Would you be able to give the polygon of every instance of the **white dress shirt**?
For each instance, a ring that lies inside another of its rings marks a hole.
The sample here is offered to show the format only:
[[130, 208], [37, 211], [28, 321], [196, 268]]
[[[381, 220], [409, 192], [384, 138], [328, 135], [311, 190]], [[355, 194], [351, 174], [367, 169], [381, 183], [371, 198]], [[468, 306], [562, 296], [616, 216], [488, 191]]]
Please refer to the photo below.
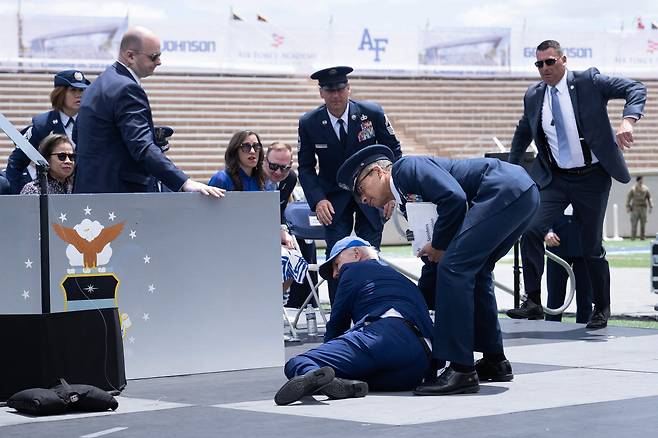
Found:
[[[568, 88], [567, 79], [567, 70], [555, 88], [557, 88], [557, 95], [568, 140], [571, 158], [566, 162], [560, 162], [559, 155], [557, 132], [553, 120], [551, 98], [551, 90], [553, 87], [547, 85], [544, 97], [542, 111], [542, 127], [546, 135], [552, 156], [559, 167], [564, 169], [581, 167], [585, 166], [584, 158], [573, 107]], [[598, 162], [598, 160], [592, 151], [592, 163]]]
[[123, 66], [128, 70], [139, 85], [142, 86], [140, 79], [137, 75], [132, 69], [121, 62], [122, 61], [117, 60], [117, 62]]
[[64, 128], [65, 133], [74, 149], [75, 149], [76, 145], [73, 141], [73, 137], [72, 136], [74, 124], [72, 123], [68, 123], [69, 119], [73, 119], [74, 123], [76, 121], [77, 115], [70, 117], [63, 112], [59, 111], [60, 120]]
[[340, 139], [339, 129], [341, 129], [340, 123], [338, 123], [338, 120], [341, 119], [344, 121], [344, 125], [345, 133], [349, 133], [348, 126], [348, 121], [349, 103], [340, 118], [337, 118], [334, 116], [327, 110], [328, 116], [329, 114], [330, 121], [338, 138]]

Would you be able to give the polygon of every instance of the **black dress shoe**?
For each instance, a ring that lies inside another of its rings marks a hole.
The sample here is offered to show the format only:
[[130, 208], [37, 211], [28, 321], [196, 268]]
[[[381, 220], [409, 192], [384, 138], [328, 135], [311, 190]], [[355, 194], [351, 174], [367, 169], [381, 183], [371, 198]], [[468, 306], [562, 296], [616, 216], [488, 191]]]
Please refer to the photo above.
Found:
[[286, 405], [294, 402], [307, 395], [311, 395], [321, 388], [329, 383], [334, 379], [335, 375], [333, 368], [326, 366], [324, 367], [310, 371], [303, 375], [294, 377], [284, 384], [275, 395], [274, 400], [277, 405]]
[[468, 393], [474, 393], [479, 391], [479, 382], [477, 373], [475, 371], [464, 373], [458, 372], [448, 366], [438, 378], [436, 383], [432, 384], [424, 384], [416, 388], [413, 392], [417, 395], [446, 395]]
[[607, 323], [610, 315], [610, 311], [609, 308], [603, 309], [605, 310], [600, 310], [595, 308], [591, 318], [589, 322], [587, 323], [586, 328], [591, 329], [601, 329], [607, 327]]
[[331, 382], [319, 389], [319, 392], [325, 395], [331, 399], [340, 399], [364, 397], [368, 394], [368, 384], [365, 382], [357, 380], [351, 380], [339, 378], [334, 378]]
[[505, 382], [513, 380], [512, 368], [510, 362], [506, 359], [499, 362], [495, 362], [482, 358], [475, 363], [476, 372], [480, 381]]
[[520, 308], [516, 309], [510, 309], [506, 311], [507, 316], [514, 319], [524, 319], [535, 320], [544, 319], [544, 314], [543, 305], [535, 303], [529, 299], [525, 299], [527, 300], [522, 304]]

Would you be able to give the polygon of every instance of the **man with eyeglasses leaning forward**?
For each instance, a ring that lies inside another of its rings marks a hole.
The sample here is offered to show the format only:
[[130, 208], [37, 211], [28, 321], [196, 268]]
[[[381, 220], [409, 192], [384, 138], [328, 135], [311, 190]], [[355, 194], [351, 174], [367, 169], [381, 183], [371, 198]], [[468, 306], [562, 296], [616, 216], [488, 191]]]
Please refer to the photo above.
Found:
[[192, 180], [172, 163], [155, 143], [153, 123], [149, 101], [140, 80], [153, 74], [156, 67], [160, 65], [160, 41], [150, 30], [140, 27], [132, 27], [122, 37], [117, 61], [108, 67], [86, 91], [83, 97], [77, 120], [77, 150], [78, 158], [74, 183], [74, 193], [122, 193], [154, 191], [157, 179], [173, 191], [199, 192], [219, 198], [223, 196], [224, 191]]
[[[546, 40], [537, 46], [535, 63], [542, 81], [529, 87], [524, 96], [524, 113], [519, 122], [512, 141], [509, 162], [518, 163], [533, 139], [539, 152], [529, 172], [540, 188], [541, 207], [521, 241], [524, 283], [527, 297], [521, 308], [508, 310], [507, 315], [513, 318], [543, 319], [544, 314], [540, 299], [540, 288], [544, 265], [544, 236], [569, 204], [573, 205], [574, 213], [585, 225], [582, 235], [582, 250], [592, 283], [594, 310], [586, 328], [597, 329], [606, 327], [610, 312], [610, 273], [602, 243], [602, 228], [611, 185], [611, 177], [626, 184], [630, 177], [622, 152], [632, 146], [634, 125], [642, 115], [646, 99], [646, 88], [642, 83], [624, 78], [606, 76], [593, 67], [585, 71], [573, 71], [566, 69], [567, 60], [558, 41]], [[626, 99], [622, 119], [615, 133], [608, 117], [607, 104], [610, 99]]]
[[[435, 264], [435, 318], [432, 354], [437, 369], [450, 360], [450, 365], [435, 379], [433, 375], [413, 392], [418, 395], [443, 395], [478, 392], [480, 381], [508, 381], [513, 379], [512, 367], [504, 354], [492, 276], [495, 263], [506, 254], [527, 227], [538, 207], [539, 199], [537, 186], [521, 167], [490, 158], [461, 160], [424, 156], [405, 156], [396, 161], [390, 149], [380, 145], [374, 145], [363, 149], [348, 159], [338, 171], [337, 180], [340, 187], [352, 193], [363, 203], [378, 208], [392, 201], [405, 208], [409, 198], [434, 203], [438, 214], [430, 240], [417, 255], [427, 257], [427, 263]], [[484, 357], [474, 364], [474, 351], [482, 352]], [[422, 275], [434, 275], [425, 269]]]

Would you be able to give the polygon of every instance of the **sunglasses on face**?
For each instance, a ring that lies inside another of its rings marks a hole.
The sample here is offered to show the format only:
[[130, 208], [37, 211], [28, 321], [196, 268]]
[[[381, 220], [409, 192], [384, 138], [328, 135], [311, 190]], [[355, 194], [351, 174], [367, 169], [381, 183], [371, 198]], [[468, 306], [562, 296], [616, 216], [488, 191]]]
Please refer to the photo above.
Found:
[[268, 166], [271, 172], [276, 172], [277, 170], [281, 172], [285, 172], [289, 171], [292, 167], [292, 165], [284, 165], [280, 164], [272, 163], [268, 161]]
[[137, 51], [134, 52], [145, 55], [147, 57], [152, 61], [150, 62], [154, 62], [157, 60], [161, 57], [161, 52], [151, 53], [151, 54], [144, 52], [135, 50]]
[[257, 142], [250, 143], [248, 142], [245, 142], [241, 143], [240, 148], [244, 153], [249, 153], [252, 149], [256, 152], [259, 152], [262, 148], [262, 144]]
[[534, 65], [539, 69], [541, 69], [544, 65], [545, 64], [548, 66], [553, 66], [559, 60], [555, 58], [549, 58], [545, 60], [540, 60], [535, 62]]
[[52, 156], [57, 156], [58, 160], [62, 162], [66, 161], [67, 157], [70, 161], [75, 161], [76, 159], [77, 154], [75, 153], [68, 153], [62, 152], [60, 153], [54, 153], [49, 155]]

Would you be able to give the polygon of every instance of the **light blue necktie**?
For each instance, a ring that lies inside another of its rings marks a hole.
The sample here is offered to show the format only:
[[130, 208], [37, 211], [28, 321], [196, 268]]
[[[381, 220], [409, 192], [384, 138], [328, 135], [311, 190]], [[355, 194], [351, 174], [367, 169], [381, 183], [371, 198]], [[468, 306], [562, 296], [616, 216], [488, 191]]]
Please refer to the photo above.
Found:
[[556, 87], [551, 87], [550, 91], [551, 93], [551, 108], [553, 119], [557, 134], [558, 144], [559, 161], [563, 165], [571, 160], [571, 153], [565, 128], [560, 105], [557, 93], [558, 91]]

